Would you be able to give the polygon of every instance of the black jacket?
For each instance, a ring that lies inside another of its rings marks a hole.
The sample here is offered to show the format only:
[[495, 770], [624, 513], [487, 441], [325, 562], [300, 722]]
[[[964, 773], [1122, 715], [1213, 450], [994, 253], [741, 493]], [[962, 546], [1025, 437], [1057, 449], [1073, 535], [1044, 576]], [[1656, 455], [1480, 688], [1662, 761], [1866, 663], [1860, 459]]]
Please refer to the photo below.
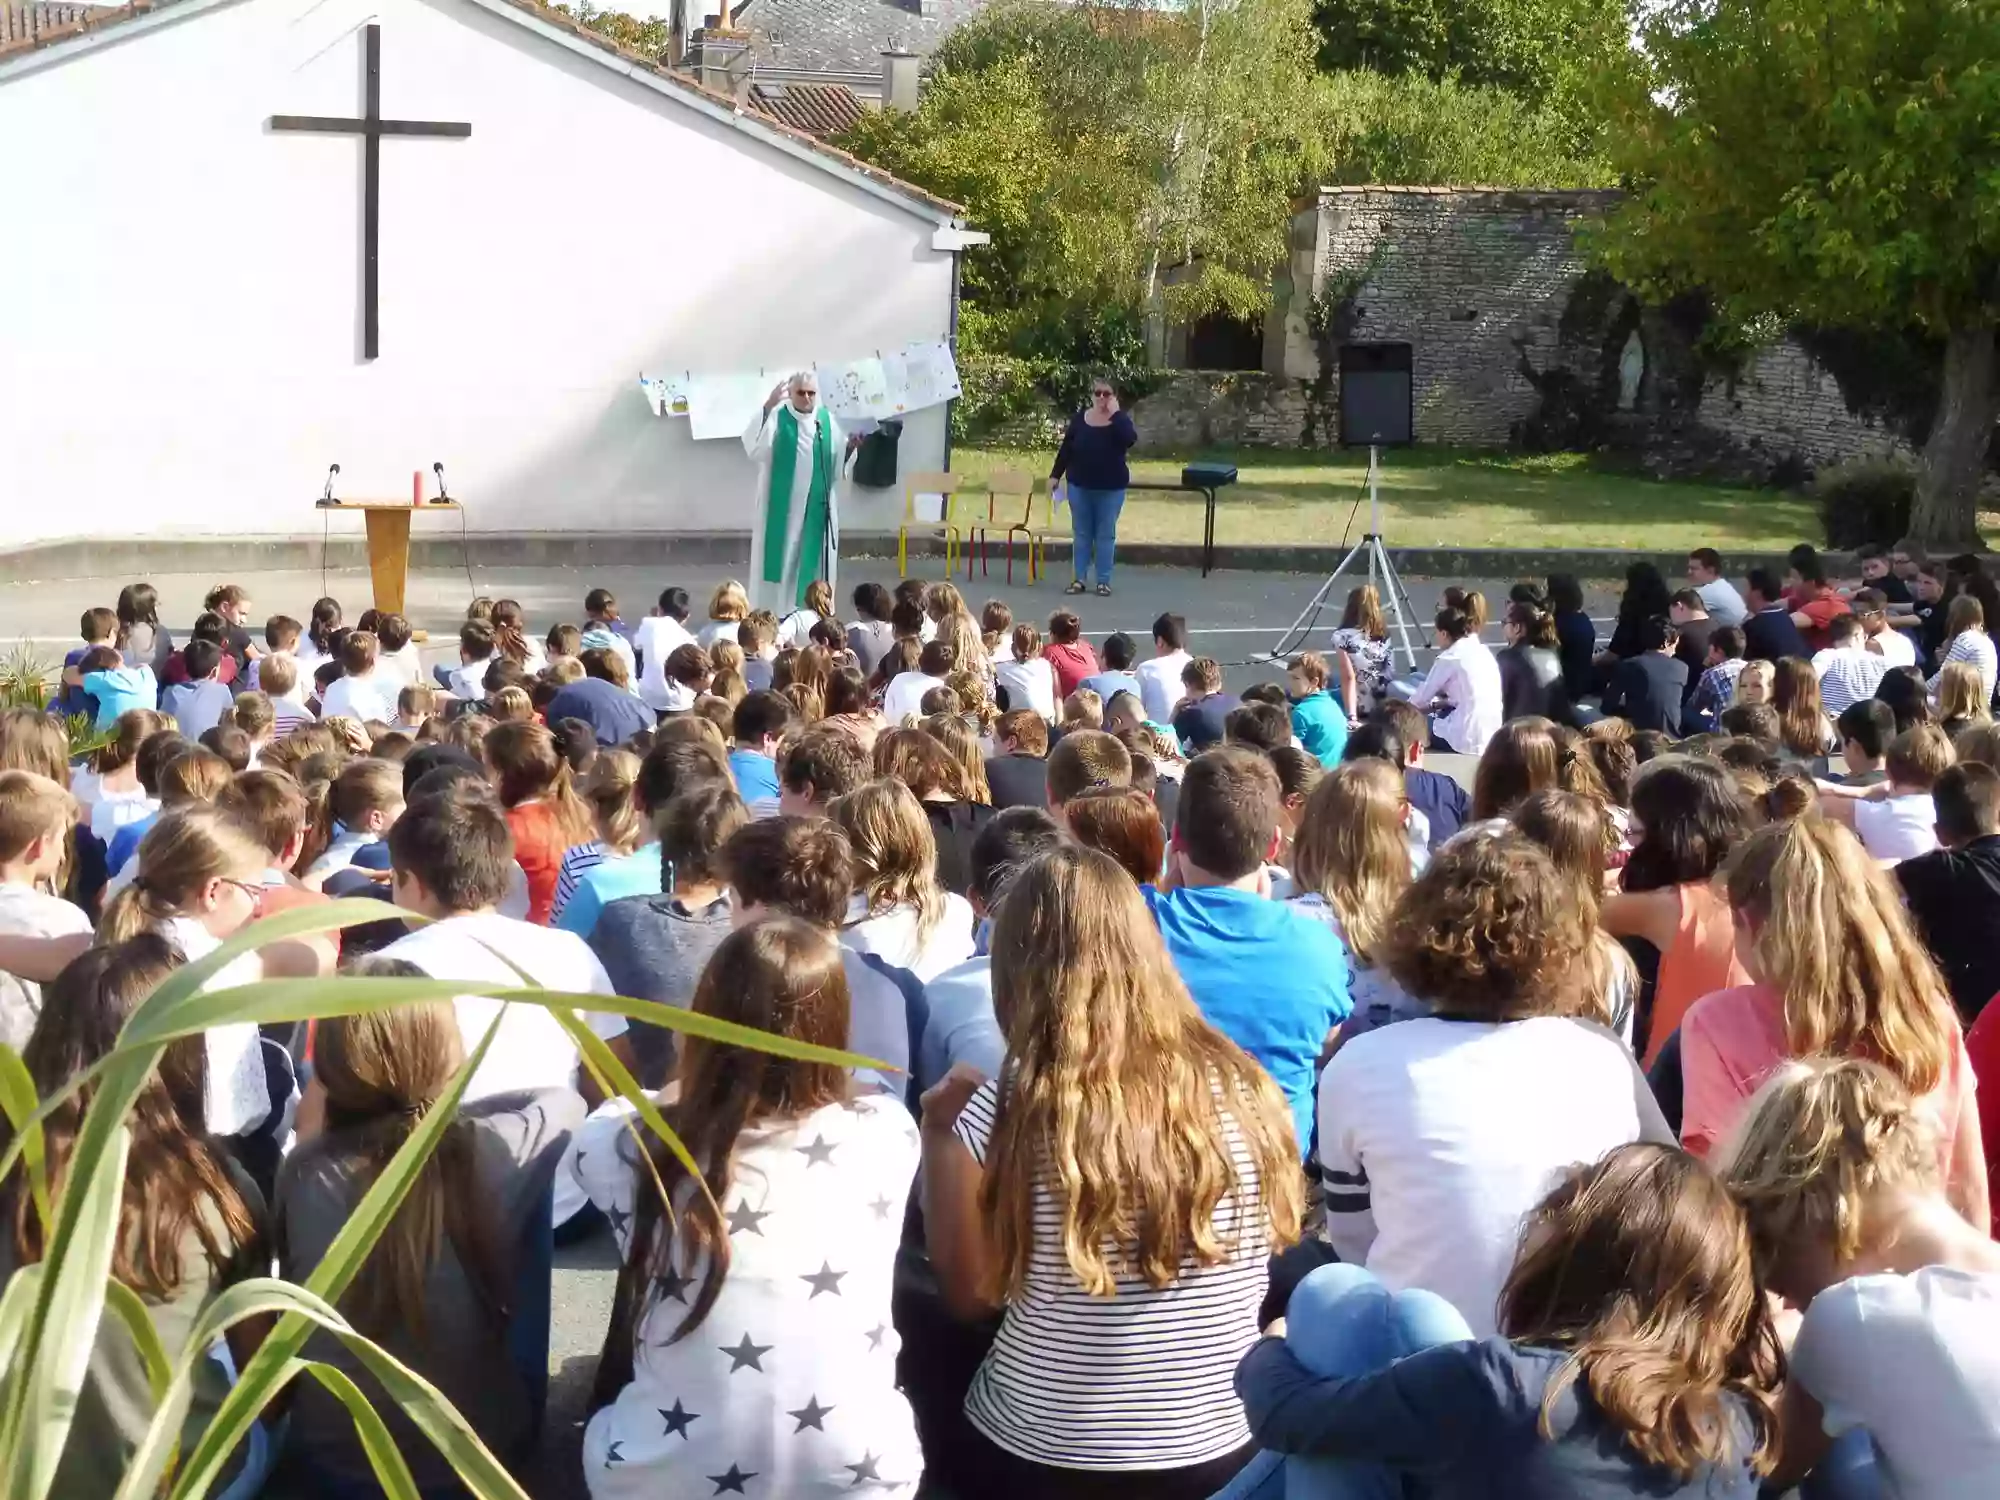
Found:
[[1681, 706], [1685, 695], [1687, 669], [1681, 661], [1657, 651], [1648, 651], [1617, 664], [1601, 701], [1605, 714], [1626, 717], [1638, 730], [1661, 730], [1677, 738], [1680, 734]]
[[1509, 721], [1530, 716], [1546, 717], [1560, 724], [1571, 723], [1571, 700], [1560, 657], [1555, 649], [1518, 644], [1507, 646], [1494, 654], [1501, 674], [1504, 719]]
[[1958, 849], [1943, 849], [1904, 860], [1894, 870], [1919, 929], [1946, 980], [1963, 1023], [1969, 1027], [2000, 988], [2000, 946], [1992, 938], [2000, 928], [2000, 835], [1977, 838]]
[[992, 797], [992, 805], [996, 810], [1019, 806], [1047, 807], [1047, 762], [1045, 758], [1016, 753], [993, 756], [986, 761], [986, 770]]

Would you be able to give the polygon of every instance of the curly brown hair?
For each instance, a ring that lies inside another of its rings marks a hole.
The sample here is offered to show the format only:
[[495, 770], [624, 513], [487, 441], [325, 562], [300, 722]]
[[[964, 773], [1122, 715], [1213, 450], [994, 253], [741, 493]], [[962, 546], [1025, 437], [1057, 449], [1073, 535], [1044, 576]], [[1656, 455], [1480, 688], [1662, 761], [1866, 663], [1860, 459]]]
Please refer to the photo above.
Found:
[[1582, 960], [1589, 951], [1594, 929], [1588, 914], [1578, 909], [1570, 882], [1559, 875], [1547, 852], [1526, 838], [1512, 832], [1462, 840], [1443, 849], [1397, 903], [1386, 945], [1386, 961], [1397, 982], [1439, 1014], [1468, 1019], [1502, 1021], [1573, 1013]]

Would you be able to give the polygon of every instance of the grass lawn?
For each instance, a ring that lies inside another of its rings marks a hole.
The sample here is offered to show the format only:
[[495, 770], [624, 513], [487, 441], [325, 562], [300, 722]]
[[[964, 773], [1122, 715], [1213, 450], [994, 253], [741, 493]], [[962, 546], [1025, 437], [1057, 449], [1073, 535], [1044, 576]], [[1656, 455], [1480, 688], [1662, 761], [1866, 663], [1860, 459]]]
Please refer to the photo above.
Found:
[[[1811, 502], [1795, 494], [1689, 482], [1664, 482], [1612, 471], [1585, 454], [1530, 455], [1419, 448], [1386, 451], [1381, 482], [1385, 538], [1392, 546], [1589, 547], [1674, 552], [1705, 544], [1724, 550], [1781, 552], [1802, 540], [1818, 541], [1822, 534]], [[1350, 508], [1361, 495], [1351, 532], [1356, 538], [1367, 528], [1366, 453], [1242, 450], [1199, 454], [1238, 464], [1240, 483], [1222, 492], [1217, 511], [1217, 542], [1230, 545], [1338, 543], [1348, 527]], [[1198, 498], [1137, 491], [1128, 500], [1118, 529], [1121, 542], [1199, 542], [1202, 515]], [[953, 468], [978, 481], [996, 468], [1016, 466], [1045, 475], [1050, 454], [962, 448], [954, 451]], [[1177, 483], [1184, 456], [1150, 455], [1133, 463], [1134, 481]]]

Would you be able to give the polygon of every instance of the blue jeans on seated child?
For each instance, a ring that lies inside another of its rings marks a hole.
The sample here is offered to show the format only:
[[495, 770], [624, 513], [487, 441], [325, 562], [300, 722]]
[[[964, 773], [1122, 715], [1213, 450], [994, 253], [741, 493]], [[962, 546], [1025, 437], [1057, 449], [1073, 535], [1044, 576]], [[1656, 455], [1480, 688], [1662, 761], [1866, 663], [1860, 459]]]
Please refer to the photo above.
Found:
[[1073, 541], [1073, 572], [1077, 582], [1087, 582], [1094, 560], [1097, 583], [1107, 586], [1111, 580], [1117, 523], [1126, 495], [1123, 489], [1110, 490], [1088, 489], [1070, 485], [1068, 491]]
[[[1442, 1298], [1418, 1288], [1393, 1294], [1364, 1267], [1341, 1263], [1314, 1270], [1294, 1289], [1286, 1313], [1288, 1347], [1301, 1363], [1320, 1377], [1350, 1377], [1374, 1372], [1423, 1349], [1474, 1337], [1459, 1312]], [[1403, 1500], [1405, 1492], [1400, 1475], [1373, 1463], [1265, 1452], [1254, 1458], [1214, 1500]]]

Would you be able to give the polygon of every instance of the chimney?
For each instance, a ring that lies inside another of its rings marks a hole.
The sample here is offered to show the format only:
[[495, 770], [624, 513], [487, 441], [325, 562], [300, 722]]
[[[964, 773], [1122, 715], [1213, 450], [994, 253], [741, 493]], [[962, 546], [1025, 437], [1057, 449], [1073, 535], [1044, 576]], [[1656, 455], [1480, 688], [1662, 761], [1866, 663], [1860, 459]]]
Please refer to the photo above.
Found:
[[711, 28], [703, 33], [697, 55], [696, 70], [700, 83], [712, 91], [729, 94], [748, 76], [744, 64], [750, 47], [741, 33], [721, 35]]
[[906, 113], [914, 111], [918, 105], [920, 59], [916, 54], [903, 51], [885, 51], [882, 55], [882, 102], [884, 107]]

